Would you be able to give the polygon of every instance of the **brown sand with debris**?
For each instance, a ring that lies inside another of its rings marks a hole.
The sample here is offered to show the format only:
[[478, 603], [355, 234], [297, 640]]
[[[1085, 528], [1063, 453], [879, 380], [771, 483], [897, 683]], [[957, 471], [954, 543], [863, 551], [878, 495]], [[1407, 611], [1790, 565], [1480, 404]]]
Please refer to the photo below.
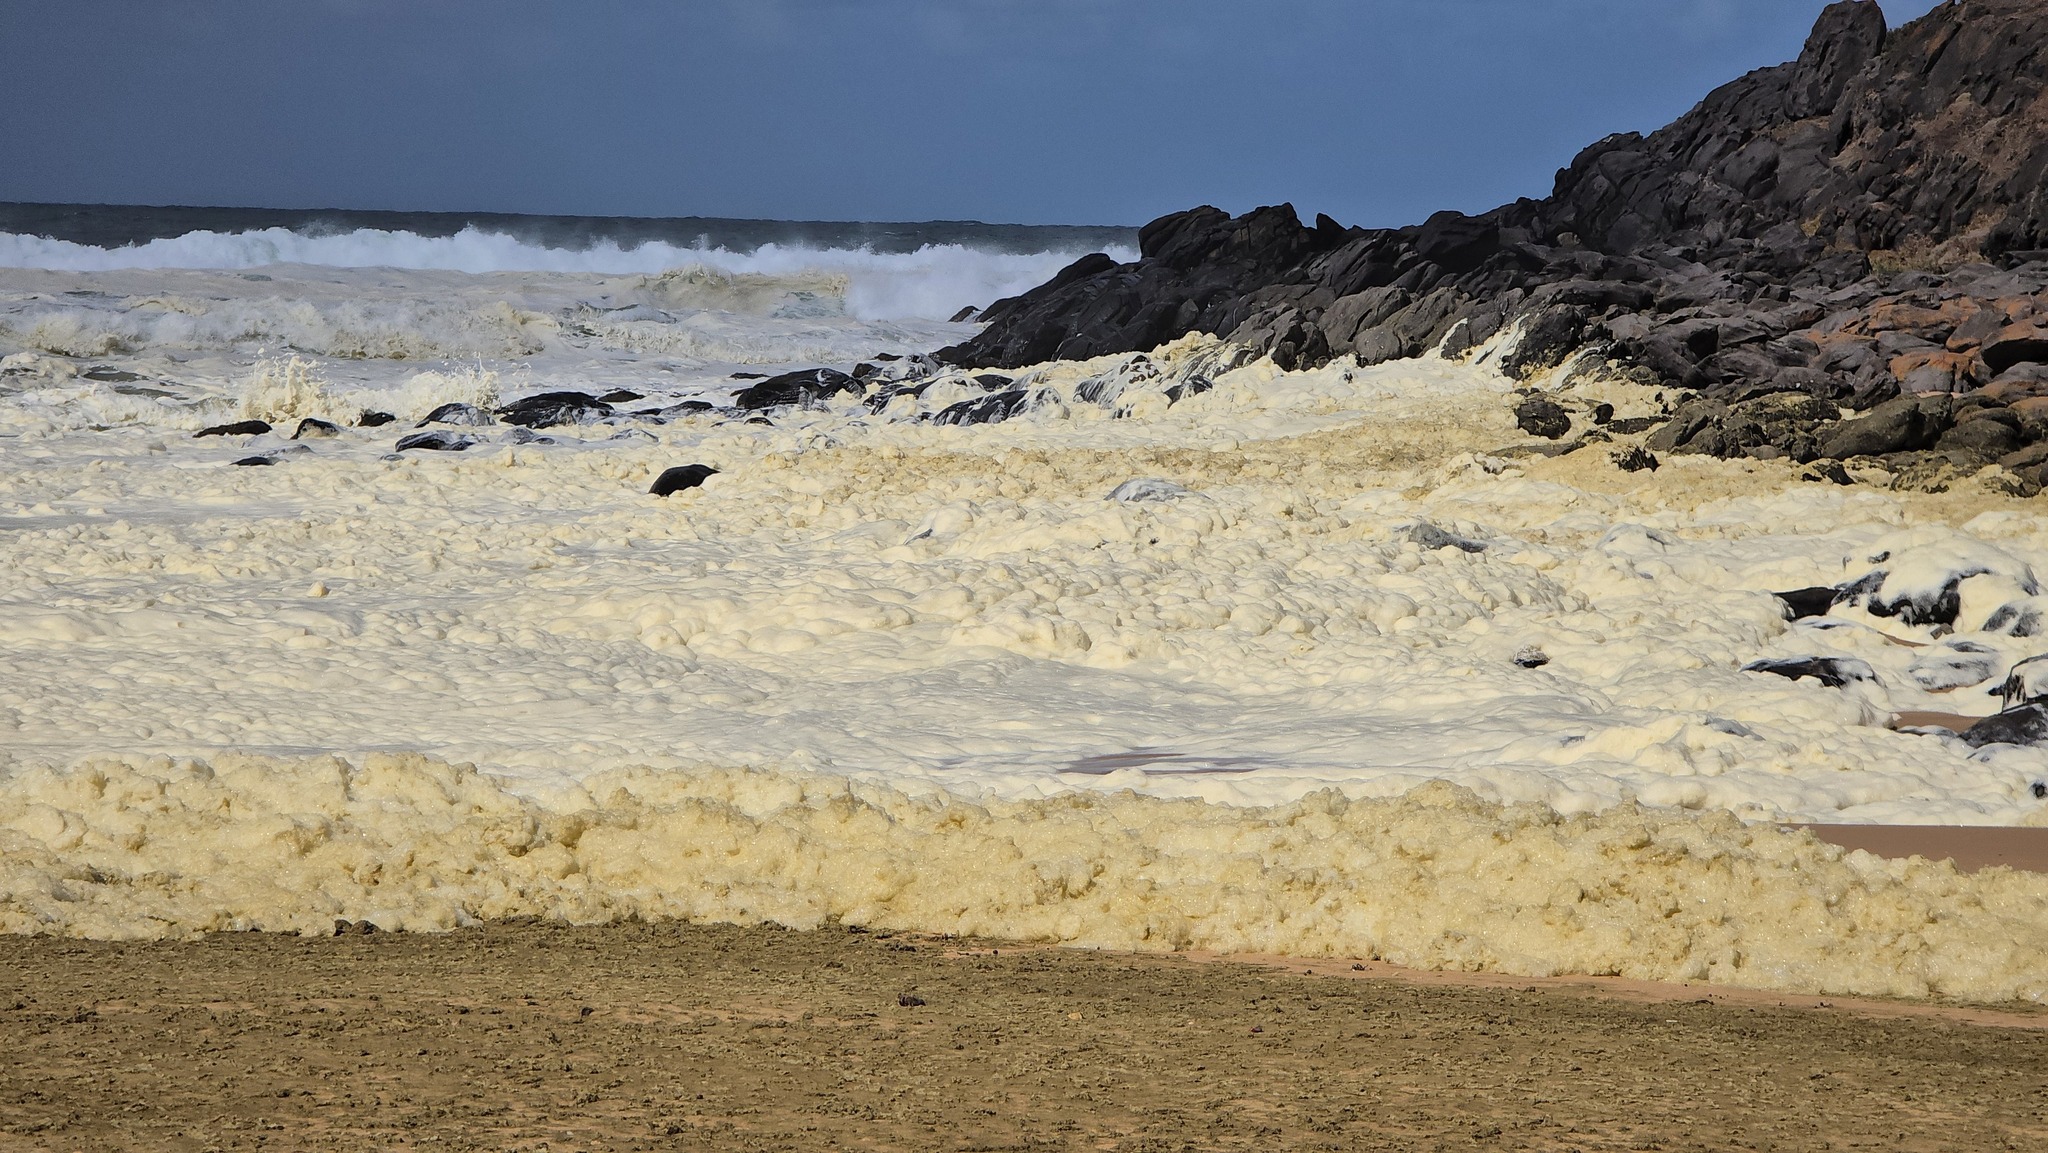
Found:
[[1369, 1149], [1718, 1150], [2048, 1149], [2048, 1014], [2026, 1008], [1964, 1011], [1752, 995], [1729, 999], [1672, 987], [1605, 991], [1594, 983], [1399, 979], [1379, 967], [1254, 965], [857, 934], [675, 925], [582, 928], [502, 924], [440, 936], [378, 935], [318, 939], [236, 934], [163, 945], [0, 937], [0, 1150], [423, 1149], [478, 1150], [832, 1149], [997, 1150]]

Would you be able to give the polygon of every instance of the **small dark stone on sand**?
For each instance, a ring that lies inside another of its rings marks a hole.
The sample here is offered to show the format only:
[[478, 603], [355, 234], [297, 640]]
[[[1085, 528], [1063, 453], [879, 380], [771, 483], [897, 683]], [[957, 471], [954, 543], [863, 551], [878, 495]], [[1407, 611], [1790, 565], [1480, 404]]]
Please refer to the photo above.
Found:
[[716, 474], [720, 470], [699, 464], [669, 467], [656, 479], [649, 491], [653, 495], [665, 497], [676, 492], [701, 486], [708, 477]]
[[2039, 799], [2048, 799], [2048, 781], [2035, 781], [2030, 785], [2030, 790], [2034, 798]]
[[358, 427], [379, 427], [396, 421], [397, 417], [391, 413], [379, 411], [365, 411], [358, 420]]
[[901, 1007], [921, 1007], [927, 1004], [925, 1000], [913, 994], [904, 994], [899, 996], [897, 1004]]
[[247, 436], [260, 435], [272, 431], [272, 426], [266, 421], [253, 419], [208, 427], [195, 433], [193, 438], [200, 438], [214, 436]]

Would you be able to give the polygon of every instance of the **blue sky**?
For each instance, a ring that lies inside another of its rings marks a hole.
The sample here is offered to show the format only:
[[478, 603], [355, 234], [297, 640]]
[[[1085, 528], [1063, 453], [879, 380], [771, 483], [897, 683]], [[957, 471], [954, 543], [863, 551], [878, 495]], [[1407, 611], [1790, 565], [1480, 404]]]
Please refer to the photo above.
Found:
[[[1521, 195], [1540, 196], [1578, 148], [1612, 131], [1654, 129], [1739, 73], [1795, 56], [1823, 0], [672, 0], [213, 0], [184, 4], [69, 0], [0, 3], [0, 199], [593, 214], [1130, 224], [1204, 201], [1234, 210], [1285, 200], [1353, 224], [1401, 225], [1444, 207], [1478, 211]], [[1934, 0], [1895, 0], [1883, 6], [1894, 25], [1934, 7]]]

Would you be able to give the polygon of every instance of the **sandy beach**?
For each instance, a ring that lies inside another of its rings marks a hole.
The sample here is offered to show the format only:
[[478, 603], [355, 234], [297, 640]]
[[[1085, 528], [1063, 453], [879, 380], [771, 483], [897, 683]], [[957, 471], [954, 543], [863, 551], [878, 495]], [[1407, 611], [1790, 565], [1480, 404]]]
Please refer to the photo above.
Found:
[[868, 933], [645, 924], [582, 929], [524, 923], [435, 935], [380, 934], [320, 939], [233, 933], [172, 945], [0, 937], [0, 1150], [423, 1149], [474, 1150], [827, 1149], [1463, 1149], [1596, 1150], [2041, 1149], [2047, 1141], [2048, 1015], [2031, 1007], [2006, 1011], [1603, 985], [1596, 981], [1417, 979], [1326, 962], [1303, 969]]

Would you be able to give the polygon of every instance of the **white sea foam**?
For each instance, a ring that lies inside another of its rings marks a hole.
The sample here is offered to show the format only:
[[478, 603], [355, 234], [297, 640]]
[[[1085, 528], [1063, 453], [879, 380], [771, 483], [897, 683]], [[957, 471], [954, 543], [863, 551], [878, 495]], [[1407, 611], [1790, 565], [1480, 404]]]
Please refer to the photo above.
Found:
[[[824, 918], [1095, 943], [1358, 953], [1458, 967], [1683, 975], [1784, 988], [2035, 997], [2048, 952], [1997, 917], [2040, 925], [2038, 882], [1854, 860], [1732, 820], [2043, 824], [2048, 754], [1885, 729], [1896, 710], [1994, 711], [2003, 670], [2043, 643], [1991, 622], [2048, 562], [2048, 515], [1979, 486], [1932, 497], [1798, 482], [1784, 465], [1671, 456], [1656, 473], [1619, 474], [1597, 448], [1555, 460], [1510, 458], [1512, 383], [1488, 369], [1431, 360], [1286, 374], [1192, 338], [1148, 357], [1038, 366], [1016, 376], [1036, 405], [1009, 423], [955, 427], [920, 419], [984, 390], [953, 376], [873, 410], [852, 396], [760, 423], [689, 416], [620, 442], [608, 426], [550, 430], [551, 445], [485, 442], [461, 454], [390, 454], [398, 428], [348, 430], [264, 469], [227, 464], [288, 447], [278, 436], [194, 440], [183, 432], [246, 411], [346, 417], [371, 401], [413, 419], [434, 401], [603, 385], [676, 395], [731, 386], [575, 326], [705, 327], [773, 355], [823, 333], [853, 355], [963, 330], [680, 308], [688, 278], [298, 270], [274, 308], [330, 312], [349, 297], [523, 310], [548, 319], [540, 351], [507, 364], [243, 355], [153, 348], [101, 362], [28, 349], [0, 363], [0, 809], [5, 925], [118, 937], [233, 925], [314, 929], [330, 914], [429, 928], [496, 914]], [[11, 275], [19, 310], [51, 303], [119, 320], [170, 299], [255, 303], [282, 281], [178, 272]], [[1843, 606], [1822, 621], [1788, 624], [1768, 590], [1854, 581], [1881, 555], [1917, 590], [1956, 558], [1993, 571], [1962, 581], [1953, 633]], [[1875, 677], [1840, 689], [1741, 671], [1753, 659], [1803, 655], [1864, 661]], [[645, 493], [661, 469], [689, 462], [721, 471], [665, 500]], [[1617, 385], [1598, 397], [1639, 415], [1654, 394]], [[1159, 500], [1104, 499], [1134, 479]], [[124, 365], [137, 382], [83, 375]]]
[[[453, 271], [470, 273], [541, 272], [620, 275], [697, 268], [728, 276], [843, 280], [845, 311], [858, 319], [945, 319], [966, 305], [981, 306], [1039, 284], [1082, 253], [1069, 251], [1018, 254], [993, 252], [957, 244], [929, 245], [905, 254], [767, 244], [747, 253], [650, 241], [627, 248], [608, 241], [575, 249], [540, 246], [504, 234], [467, 228], [449, 237], [424, 237], [410, 232], [367, 229], [327, 235], [308, 235], [280, 228], [226, 234], [203, 231], [111, 249], [21, 234], [0, 233], [0, 268], [93, 272], [146, 269], [248, 270], [277, 265]], [[1136, 258], [1134, 252], [1120, 248], [1111, 254], [1125, 260]]]
[[371, 754], [356, 766], [335, 758], [98, 759], [65, 771], [28, 771], [0, 788], [0, 930], [148, 939], [222, 929], [326, 933], [335, 918], [368, 919], [388, 929], [443, 930], [484, 918], [539, 916], [593, 924], [632, 917], [775, 923], [810, 929], [829, 922], [1139, 950], [1198, 949], [1384, 959], [1407, 966], [1545, 975], [1569, 971], [1796, 991], [2000, 1001], [2048, 998], [2048, 877], [2004, 871], [1961, 877], [1951, 865], [1886, 861], [1821, 845], [1805, 834], [1628, 807], [1571, 819], [1537, 806], [1496, 806], [1442, 783], [1387, 800], [1351, 801], [1326, 791], [1280, 807], [1236, 809], [1122, 793], [1025, 801], [973, 800], [812, 775], [705, 769], [600, 773], [544, 798], [522, 797], [474, 771], [420, 757]]

